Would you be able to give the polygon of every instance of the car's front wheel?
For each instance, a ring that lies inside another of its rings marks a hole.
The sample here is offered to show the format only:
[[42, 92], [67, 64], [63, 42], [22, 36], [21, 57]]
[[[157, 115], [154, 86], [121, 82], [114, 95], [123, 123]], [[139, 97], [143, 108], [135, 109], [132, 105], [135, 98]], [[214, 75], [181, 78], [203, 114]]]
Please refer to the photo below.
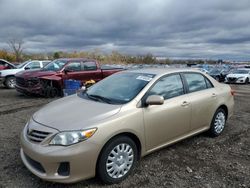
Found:
[[223, 131], [225, 127], [226, 121], [226, 113], [224, 109], [220, 108], [215, 112], [215, 113], [213, 117], [209, 131], [209, 134], [213, 137], [219, 136]]
[[109, 184], [118, 183], [125, 179], [131, 172], [133, 169], [137, 161], [138, 155], [138, 151], [135, 142], [130, 138], [126, 136], [118, 136], [120, 137], [116, 137], [107, 143], [104, 147], [99, 157], [99, 160], [97, 166], [97, 173], [99, 177], [104, 183]]
[[9, 89], [14, 89], [15, 88], [16, 80], [14, 76], [10, 76], [8, 77], [7, 77], [4, 83], [5, 86]]
[[245, 83], [246, 84], [250, 83], [249, 82], [249, 78], [246, 78]]

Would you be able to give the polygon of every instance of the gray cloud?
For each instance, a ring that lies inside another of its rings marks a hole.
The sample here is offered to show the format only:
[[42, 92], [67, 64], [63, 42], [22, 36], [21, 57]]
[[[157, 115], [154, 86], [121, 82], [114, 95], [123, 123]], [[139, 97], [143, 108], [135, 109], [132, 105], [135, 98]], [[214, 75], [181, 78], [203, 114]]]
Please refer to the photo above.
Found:
[[83, 0], [52, 0], [0, 0], [0, 10], [1, 14], [0, 19], [1, 28], [0, 33], [0, 48], [7, 48], [6, 41], [10, 38], [16, 37], [21, 38], [25, 41], [25, 50], [28, 52], [41, 52], [61, 50], [91, 50], [97, 48], [104, 52], [110, 52], [114, 50], [129, 54], [136, 54], [153, 53], [154, 55], [161, 56], [187, 58], [209, 58], [240, 59], [245, 60], [250, 58], [250, 0], [211, 0], [207, 1], [193, 0], [125, 0]]

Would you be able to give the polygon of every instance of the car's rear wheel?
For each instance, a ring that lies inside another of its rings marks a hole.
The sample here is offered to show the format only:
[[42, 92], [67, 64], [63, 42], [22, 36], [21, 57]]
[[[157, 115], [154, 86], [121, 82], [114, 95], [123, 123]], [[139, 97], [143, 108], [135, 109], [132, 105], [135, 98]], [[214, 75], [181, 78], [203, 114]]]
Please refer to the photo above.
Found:
[[8, 77], [7, 77], [4, 83], [5, 86], [10, 89], [14, 89], [15, 88], [16, 80], [14, 76], [10, 76]]
[[209, 130], [209, 134], [213, 137], [219, 136], [223, 131], [225, 127], [226, 121], [226, 114], [224, 109], [220, 108], [215, 112], [213, 119], [211, 123], [211, 126]]
[[131, 138], [124, 136], [120, 136], [113, 139], [106, 144], [103, 149], [99, 157], [98, 163], [97, 166], [97, 173], [99, 177], [104, 183], [109, 184], [121, 182], [123, 180], [130, 174], [134, 167], [137, 161], [138, 155], [138, 151], [135, 143]]

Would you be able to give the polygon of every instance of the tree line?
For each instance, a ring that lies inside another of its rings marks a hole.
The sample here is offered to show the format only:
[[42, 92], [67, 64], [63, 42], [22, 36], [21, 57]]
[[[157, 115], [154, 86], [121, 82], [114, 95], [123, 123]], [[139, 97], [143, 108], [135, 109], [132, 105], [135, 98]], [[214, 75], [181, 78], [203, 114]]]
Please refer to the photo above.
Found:
[[72, 52], [58, 51], [47, 53], [24, 53], [24, 44], [23, 40], [17, 39], [12, 39], [7, 42], [10, 49], [10, 51], [4, 49], [0, 50], [0, 59], [4, 59], [11, 62], [19, 63], [27, 60], [34, 59], [45, 59], [52, 60], [60, 58], [86, 58], [98, 60], [102, 64], [154, 64], [158, 63], [163, 64], [193, 64], [191, 63], [200, 64], [207, 63], [214, 64], [219, 62], [216, 60], [204, 60], [200, 59], [194, 60], [173, 60], [166, 58], [160, 58], [162, 59], [157, 58], [152, 54], [150, 53], [142, 55], [138, 55], [134, 56], [120, 53], [117, 51], [113, 51], [109, 54], [103, 53], [98, 49], [91, 51], [74, 51]]

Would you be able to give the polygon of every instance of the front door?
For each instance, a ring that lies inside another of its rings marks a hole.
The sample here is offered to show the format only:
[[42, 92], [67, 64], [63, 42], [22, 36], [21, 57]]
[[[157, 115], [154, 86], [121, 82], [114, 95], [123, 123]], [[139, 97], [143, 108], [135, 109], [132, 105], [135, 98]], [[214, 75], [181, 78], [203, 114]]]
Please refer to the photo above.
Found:
[[154, 105], [143, 108], [144, 121], [145, 129], [146, 143], [146, 147], [148, 151], [162, 146], [169, 142], [178, 138], [189, 132], [190, 130], [191, 106], [186, 95], [185, 94], [182, 80], [179, 74], [170, 74], [172, 75], [165, 76], [158, 80], [156, 83], [149, 91], [146, 95], [146, 97], [152, 95], [159, 95], [163, 96], [165, 100], [163, 105]]

